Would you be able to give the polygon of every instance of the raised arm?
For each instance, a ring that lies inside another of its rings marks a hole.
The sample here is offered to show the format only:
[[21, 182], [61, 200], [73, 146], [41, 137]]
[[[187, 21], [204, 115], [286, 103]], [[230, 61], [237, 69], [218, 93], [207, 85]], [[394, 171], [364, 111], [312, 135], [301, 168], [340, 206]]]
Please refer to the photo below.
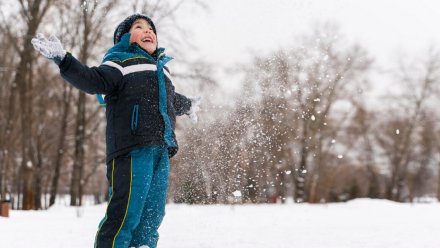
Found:
[[78, 60], [64, 50], [60, 41], [53, 35], [46, 39], [42, 34], [38, 34], [32, 41], [34, 48], [47, 58], [51, 59], [59, 66], [62, 77], [75, 87], [89, 94], [111, 94], [116, 88], [123, 75], [118, 69], [105, 65], [101, 65], [98, 67], [89, 67], [80, 63]]
[[97, 67], [89, 67], [80, 63], [78, 60], [69, 53], [67, 53], [65, 57], [59, 65], [61, 76], [75, 87], [81, 90], [90, 94], [111, 94], [117, 87], [118, 82], [122, 79], [123, 75], [122, 75], [121, 71], [113, 67], [106, 65], [101, 65]]

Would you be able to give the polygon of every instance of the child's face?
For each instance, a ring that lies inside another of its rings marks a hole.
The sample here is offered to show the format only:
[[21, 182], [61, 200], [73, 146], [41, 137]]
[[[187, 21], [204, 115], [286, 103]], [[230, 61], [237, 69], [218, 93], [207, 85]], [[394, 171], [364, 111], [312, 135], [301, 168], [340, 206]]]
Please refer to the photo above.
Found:
[[155, 33], [154, 33], [152, 28], [149, 24], [145, 19], [137, 19], [133, 24], [131, 27], [129, 32], [131, 33], [130, 40], [130, 44], [134, 42], [135, 42], [150, 54], [153, 54], [157, 47], [157, 39]]

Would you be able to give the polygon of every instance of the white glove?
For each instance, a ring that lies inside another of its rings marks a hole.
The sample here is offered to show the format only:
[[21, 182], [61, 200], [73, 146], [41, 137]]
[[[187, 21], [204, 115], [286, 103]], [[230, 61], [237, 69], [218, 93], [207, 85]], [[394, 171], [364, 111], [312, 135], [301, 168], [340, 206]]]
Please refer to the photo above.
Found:
[[197, 123], [198, 119], [196, 114], [200, 109], [199, 104], [200, 106], [201, 100], [202, 98], [199, 96], [195, 97], [187, 97], [190, 99], [191, 103], [191, 107], [187, 114], [188, 114], [191, 120], [195, 123]]
[[61, 62], [64, 58], [66, 54], [66, 51], [64, 50], [62, 45], [60, 41], [56, 36], [52, 35], [47, 39], [46, 39], [44, 35], [40, 33], [38, 33], [36, 37], [31, 40], [31, 42], [36, 50], [40, 52], [41, 54], [47, 58], [52, 59], [56, 64], [60, 64]]

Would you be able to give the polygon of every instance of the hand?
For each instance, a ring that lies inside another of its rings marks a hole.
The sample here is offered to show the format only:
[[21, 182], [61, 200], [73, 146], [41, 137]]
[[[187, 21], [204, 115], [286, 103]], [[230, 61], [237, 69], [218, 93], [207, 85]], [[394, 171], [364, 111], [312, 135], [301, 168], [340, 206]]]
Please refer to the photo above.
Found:
[[52, 35], [47, 39], [46, 38], [43, 34], [39, 33], [38, 33], [36, 37], [31, 40], [31, 42], [36, 50], [40, 52], [41, 54], [47, 58], [52, 59], [55, 63], [59, 65], [64, 58], [66, 54], [66, 51], [64, 50], [62, 45], [60, 41], [56, 36]]
[[191, 103], [191, 107], [188, 113], [189, 116], [191, 120], [195, 123], [197, 123], [198, 119], [196, 114], [200, 109], [199, 104], [200, 106], [201, 100], [202, 98], [199, 96], [195, 97], [187, 97], [190, 99]]

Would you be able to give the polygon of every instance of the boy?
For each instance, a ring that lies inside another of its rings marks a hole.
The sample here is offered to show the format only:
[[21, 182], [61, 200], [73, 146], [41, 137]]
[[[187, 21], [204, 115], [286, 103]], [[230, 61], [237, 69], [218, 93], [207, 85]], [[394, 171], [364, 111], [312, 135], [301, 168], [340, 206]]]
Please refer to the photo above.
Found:
[[194, 118], [200, 99], [191, 99], [174, 92], [171, 75], [165, 65], [171, 58], [164, 54], [164, 49], [158, 47], [155, 25], [148, 16], [137, 14], [128, 17], [118, 25], [114, 33], [114, 45], [105, 55], [102, 64], [98, 67], [86, 67], [64, 50], [59, 40], [54, 35], [47, 39], [39, 33], [32, 41], [33, 46], [47, 58], [51, 59], [59, 66], [62, 77], [77, 88], [91, 94], [105, 94], [107, 127], [106, 132], [107, 158], [107, 177], [110, 184], [109, 191], [110, 198], [105, 217], [101, 222], [95, 240], [95, 247], [100, 248], [145, 247], [156, 248], [158, 239], [158, 228], [164, 216], [169, 170], [169, 158], [175, 155], [178, 149], [174, 132], [176, 115], [188, 114]]

